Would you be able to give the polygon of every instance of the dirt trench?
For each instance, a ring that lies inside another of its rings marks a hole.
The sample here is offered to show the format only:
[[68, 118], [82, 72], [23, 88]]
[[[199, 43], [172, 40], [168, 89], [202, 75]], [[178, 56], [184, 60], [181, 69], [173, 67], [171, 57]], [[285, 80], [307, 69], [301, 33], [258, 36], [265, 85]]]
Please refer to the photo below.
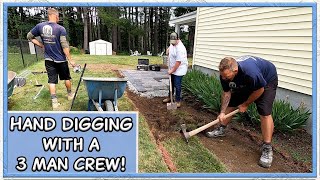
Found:
[[[312, 166], [311, 163], [300, 162], [291, 157], [284, 147], [274, 146], [274, 160], [271, 168], [263, 168], [258, 165], [260, 154], [261, 140], [260, 142], [261, 135], [259, 130], [245, 126], [237, 122], [232, 122], [227, 129], [227, 136], [222, 138], [216, 139], [207, 138], [203, 133], [198, 134], [203, 145], [214, 154], [215, 154], [222, 163], [225, 164], [229, 172], [240, 172], [244, 173], [255, 172], [272, 173], [270, 172], [293, 173], [299, 173], [310, 172]], [[203, 108], [200, 102], [195, 101], [193, 97], [185, 97], [184, 101], [180, 109], [173, 111], [168, 111], [165, 104], [162, 103], [162, 98], [154, 98], [150, 99], [142, 97], [127, 90], [128, 97], [131, 99], [140, 112], [146, 119], [150, 129], [158, 144], [169, 137], [175, 137], [182, 138], [180, 132], [180, 125], [185, 122], [189, 128], [192, 129], [208, 123], [216, 118], [216, 114]], [[290, 137], [292, 142], [288, 142], [287, 137], [280, 134], [275, 134], [280, 145], [284, 144], [290, 148], [300, 147], [303, 146], [302, 151], [312, 154], [311, 137], [304, 132], [305, 134]], [[175, 166], [169, 162], [168, 166]], [[209, 130], [213, 130], [213, 127], [208, 129]]]

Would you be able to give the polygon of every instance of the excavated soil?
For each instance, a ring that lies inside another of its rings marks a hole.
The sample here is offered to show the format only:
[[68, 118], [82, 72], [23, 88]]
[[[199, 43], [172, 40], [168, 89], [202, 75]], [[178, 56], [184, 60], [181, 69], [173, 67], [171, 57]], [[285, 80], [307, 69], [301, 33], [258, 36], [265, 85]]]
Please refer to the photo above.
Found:
[[[246, 125], [234, 121], [228, 126], [227, 136], [222, 138], [214, 139], [207, 138], [203, 133], [197, 134], [205, 147], [218, 157], [221, 162], [225, 164], [229, 172], [272, 172], [297, 173], [310, 172], [312, 168], [311, 160], [307, 161], [300, 161], [293, 157], [289, 152], [293, 152], [301, 153], [308, 157], [312, 157], [312, 137], [304, 131], [300, 131], [290, 135], [275, 133], [274, 137], [277, 143], [274, 143], [274, 159], [272, 167], [268, 169], [259, 166], [258, 161], [260, 156], [261, 138], [261, 133], [259, 128]], [[182, 137], [180, 133], [180, 126], [183, 122], [190, 128], [189, 130], [199, 127], [217, 118], [216, 114], [203, 108], [201, 103], [195, 101], [195, 97], [185, 96], [181, 108], [174, 111], [168, 111], [166, 105], [162, 103], [162, 98], [154, 98], [150, 99], [139, 96], [127, 90], [128, 97], [132, 100], [138, 110], [146, 119], [153, 135], [158, 143], [158, 146], [161, 150], [161, 142], [169, 137]], [[172, 167], [172, 161], [166, 161], [169, 167]], [[213, 127], [207, 129], [211, 130]]]

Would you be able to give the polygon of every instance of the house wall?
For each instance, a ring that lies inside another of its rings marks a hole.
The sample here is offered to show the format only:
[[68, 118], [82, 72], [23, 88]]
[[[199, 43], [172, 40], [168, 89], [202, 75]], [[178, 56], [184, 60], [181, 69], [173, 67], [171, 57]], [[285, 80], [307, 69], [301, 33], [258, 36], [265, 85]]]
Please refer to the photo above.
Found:
[[[218, 74], [218, 65], [221, 59], [227, 56], [231, 56], [236, 57], [244, 55], [252, 55], [264, 58], [274, 63], [277, 68], [279, 79], [279, 86], [276, 98], [283, 99], [289, 96], [289, 101], [294, 107], [298, 107], [302, 101], [312, 111], [312, 11], [312, 7], [201, 7], [197, 9], [197, 20], [195, 38], [193, 62], [194, 68], [199, 69], [209, 74]], [[311, 133], [312, 121], [312, 117], [307, 123], [306, 129]]]
[[235, 57], [245, 55], [251, 55], [258, 56], [271, 61], [276, 65], [279, 77], [279, 87], [293, 91], [296, 91], [308, 95], [312, 94], [312, 7], [200, 7], [197, 11], [197, 21], [194, 51], [194, 60], [193, 64], [215, 70], [218, 70], [217, 66], [221, 59], [226, 56], [231, 56]]

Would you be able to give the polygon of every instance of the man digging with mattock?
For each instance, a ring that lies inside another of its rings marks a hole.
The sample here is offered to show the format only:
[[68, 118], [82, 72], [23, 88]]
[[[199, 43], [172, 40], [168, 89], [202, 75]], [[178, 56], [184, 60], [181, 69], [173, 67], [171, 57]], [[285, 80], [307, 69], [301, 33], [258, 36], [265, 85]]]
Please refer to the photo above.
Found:
[[263, 137], [262, 154], [259, 161], [259, 165], [268, 169], [271, 166], [273, 158], [273, 152], [271, 144], [274, 127], [273, 119], [271, 115], [273, 102], [275, 98], [278, 81], [276, 67], [270, 62], [261, 58], [252, 56], [243, 56], [236, 59], [229, 57], [222, 59], [219, 65], [220, 79], [223, 90], [221, 101], [221, 109], [220, 114], [218, 117], [221, 125], [214, 130], [206, 133], [207, 136], [212, 138], [225, 136], [225, 131], [227, 124], [231, 121], [232, 117], [226, 118], [224, 116], [238, 108], [240, 112], [245, 112], [251, 103], [255, 102], [258, 112], [260, 116], [262, 136]]

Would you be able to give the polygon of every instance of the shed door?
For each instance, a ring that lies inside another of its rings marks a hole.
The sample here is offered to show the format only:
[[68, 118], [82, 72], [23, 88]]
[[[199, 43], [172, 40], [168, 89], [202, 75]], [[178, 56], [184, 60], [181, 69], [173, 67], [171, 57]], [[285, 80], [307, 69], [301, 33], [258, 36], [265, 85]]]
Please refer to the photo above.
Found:
[[106, 55], [107, 49], [107, 45], [105, 44], [96, 44], [96, 55]]

